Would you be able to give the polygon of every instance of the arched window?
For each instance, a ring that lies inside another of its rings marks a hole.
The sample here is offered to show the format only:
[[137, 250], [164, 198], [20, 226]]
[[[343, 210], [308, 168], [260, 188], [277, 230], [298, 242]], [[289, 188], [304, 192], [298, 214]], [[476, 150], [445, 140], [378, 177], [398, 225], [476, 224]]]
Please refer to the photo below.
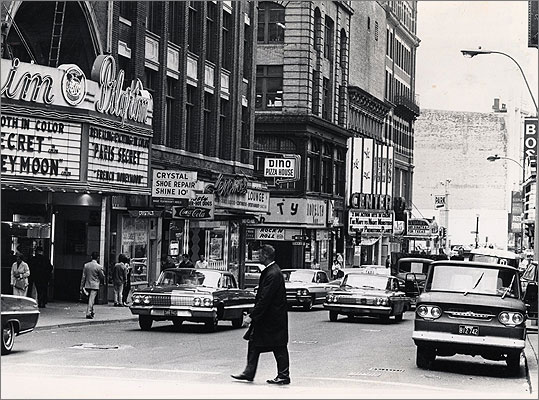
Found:
[[258, 43], [284, 43], [285, 14], [285, 8], [278, 4], [273, 2], [260, 2], [258, 8], [258, 34], [257, 39]]
[[321, 51], [322, 45], [322, 20], [321, 13], [319, 9], [320, 8], [315, 8], [314, 15], [314, 46], [315, 50], [320, 51]]
[[324, 57], [330, 60], [333, 60], [334, 40], [334, 21], [330, 17], [326, 16], [325, 19], [325, 24], [324, 47]]
[[[15, 23], [11, 25], [4, 43], [8, 51], [4, 51], [3, 58], [18, 58], [23, 62], [34, 62], [39, 65], [56, 67], [62, 64], [77, 64], [89, 78], [93, 62], [99, 53], [98, 44], [93, 38], [91, 30], [95, 29], [89, 22], [81, 5], [84, 2], [66, 2], [62, 6], [58, 1], [58, 9], [55, 2], [30, 2], [26, 1], [21, 3], [14, 17]], [[64, 13], [62, 36], [61, 41], [51, 35], [51, 31], [55, 15]], [[23, 42], [14, 26], [16, 26], [24, 38]]]

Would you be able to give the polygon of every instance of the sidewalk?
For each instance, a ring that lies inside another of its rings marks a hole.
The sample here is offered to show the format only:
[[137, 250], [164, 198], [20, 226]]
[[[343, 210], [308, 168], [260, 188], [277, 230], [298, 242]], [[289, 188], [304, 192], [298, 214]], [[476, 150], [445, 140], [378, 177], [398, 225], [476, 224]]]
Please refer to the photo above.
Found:
[[114, 307], [112, 303], [100, 305], [94, 305], [95, 318], [91, 320], [86, 319], [86, 310], [87, 304], [79, 302], [57, 301], [47, 303], [46, 308], [39, 308], [40, 314], [36, 328], [36, 330], [56, 328], [59, 327], [92, 324], [99, 324], [132, 320], [137, 320], [136, 316], [132, 315], [128, 307]]
[[[46, 308], [41, 308], [38, 323], [35, 329], [39, 330], [70, 326], [93, 324], [101, 324], [125, 321], [136, 321], [137, 317], [132, 315], [128, 307], [114, 307], [112, 303], [94, 306], [95, 318], [91, 320], [86, 319], [86, 303], [74, 302], [66, 302], [56, 301], [47, 303]], [[538, 331], [537, 326], [528, 321], [527, 323], [528, 331], [526, 346], [524, 352], [527, 378], [530, 386], [531, 394], [535, 395], [539, 392], [538, 379]]]

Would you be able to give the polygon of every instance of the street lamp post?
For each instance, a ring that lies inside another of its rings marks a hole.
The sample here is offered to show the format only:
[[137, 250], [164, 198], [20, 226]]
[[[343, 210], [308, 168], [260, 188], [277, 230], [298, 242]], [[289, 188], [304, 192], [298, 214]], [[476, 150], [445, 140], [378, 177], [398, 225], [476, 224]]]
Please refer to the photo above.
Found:
[[[537, 117], [539, 113], [539, 110], [534, 96], [527, 79], [519, 63], [512, 57], [504, 52], [478, 49], [476, 50], [460, 50], [463, 56], [472, 58], [477, 55], [490, 54], [498, 54], [510, 58], [517, 66], [521, 73], [535, 108], [535, 116]], [[536, 170], [535, 186], [536, 190], [534, 233], [534, 257], [535, 261], [539, 261], [539, 184], [538, 174]], [[535, 149], [535, 156], [539, 155], [539, 140], [536, 140]]]
[[[501, 156], [500, 156], [496, 154], [487, 157], [487, 160], [493, 162], [497, 160], [504, 159], [512, 161], [518, 165], [522, 170], [522, 178], [524, 181], [524, 173], [525, 169], [523, 165], [514, 159], [509, 157]], [[520, 250], [522, 253], [523, 249], [523, 244], [524, 234], [523, 221], [521, 221], [520, 247]], [[519, 185], [521, 189], [521, 201], [522, 213], [524, 209], [524, 199], [522, 183], [521, 181]], [[512, 209], [511, 214], [513, 211]], [[516, 242], [515, 245], [516, 247]]]

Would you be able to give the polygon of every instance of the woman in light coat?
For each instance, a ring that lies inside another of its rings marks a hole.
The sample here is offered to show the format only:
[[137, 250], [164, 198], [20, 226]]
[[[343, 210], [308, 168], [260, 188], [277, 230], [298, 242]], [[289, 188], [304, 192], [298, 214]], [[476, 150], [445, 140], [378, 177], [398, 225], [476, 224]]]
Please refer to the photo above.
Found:
[[12, 264], [11, 271], [11, 283], [13, 290], [14, 295], [22, 296], [26, 296], [28, 285], [28, 278], [30, 275], [30, 270], [28, 264], [24, 262], [21, 253], [17, 253], [16, 257], [16, 261]]

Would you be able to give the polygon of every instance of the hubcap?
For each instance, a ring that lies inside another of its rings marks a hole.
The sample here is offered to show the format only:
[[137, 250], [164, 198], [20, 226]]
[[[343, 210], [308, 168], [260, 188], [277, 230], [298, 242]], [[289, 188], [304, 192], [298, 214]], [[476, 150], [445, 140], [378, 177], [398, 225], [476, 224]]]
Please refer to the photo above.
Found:
[[13, 340], [13, 333], [12, 328], [10, 324], [7, 325], [7, 326], [3, 328], [3, 342], [6, 348], [10, 348]]

